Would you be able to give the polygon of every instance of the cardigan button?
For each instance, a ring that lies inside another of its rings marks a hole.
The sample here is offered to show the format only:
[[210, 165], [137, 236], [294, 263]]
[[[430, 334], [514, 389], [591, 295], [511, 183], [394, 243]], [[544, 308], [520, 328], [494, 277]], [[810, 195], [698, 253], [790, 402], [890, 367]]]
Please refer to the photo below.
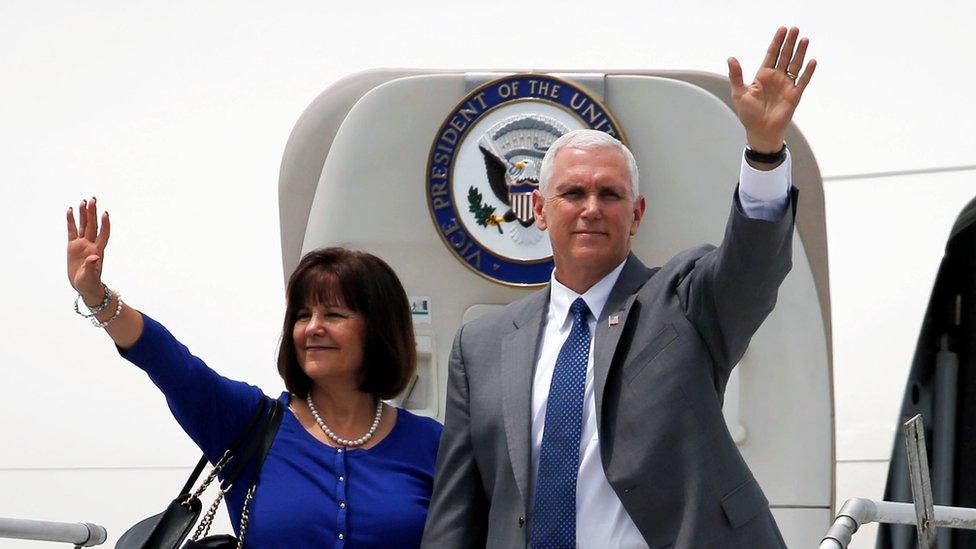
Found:
[[524, 516], [519, 516], [518, 519], [518, 524], [519, 528], [522, 528], [523, 527], [525, 523], [525, 520]]

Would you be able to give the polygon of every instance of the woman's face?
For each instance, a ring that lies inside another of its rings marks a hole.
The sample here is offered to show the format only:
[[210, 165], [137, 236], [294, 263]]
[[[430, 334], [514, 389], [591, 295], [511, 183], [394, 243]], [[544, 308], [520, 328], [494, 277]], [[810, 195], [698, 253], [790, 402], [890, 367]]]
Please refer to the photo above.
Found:
[[313, 305], [307, 304], [298, 311], [293, 328], [293, 336], [298, 363], [307, 376], [314, 382], [345, 381], [358, 385], [362, 369], [366, 326], [362, 315], [342, 305]]

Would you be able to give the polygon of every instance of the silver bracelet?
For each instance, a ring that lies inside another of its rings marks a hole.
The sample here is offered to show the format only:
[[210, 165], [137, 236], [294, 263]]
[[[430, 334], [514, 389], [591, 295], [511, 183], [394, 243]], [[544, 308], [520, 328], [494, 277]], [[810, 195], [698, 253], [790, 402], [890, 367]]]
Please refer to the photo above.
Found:
[[98, 305], [93, 307], [85, 303], [85, 305], [91, 313], [87, 315], [81, 312], [78, 303], [80, 301], [84, 303], [84, 301], [80, 293], [76, 299], [74, 305], [75, 312], [80, 315], [86, 318], [92, 317], [102, 312], [108, 308], [111, 298], [113, 294], [107, 285], [103, 284], [104, 290], [104, 296], [102, 302]]
[[103, 284], [104, 290], [104, 294], [102, 302], [98, 305], [94, 307], [89, 306], [85, 303], [89, 310], [91, 314], [98, 314], [107, 309], [109, 305], [113, 293], [107, 285]]
[[94, 327], [99, 328], [105, 328], [120, 316], [123, 306], [123, 302], [119, 293], [114, 291], [113, 294], [117, 299], [117, 306], [113, 315], [109, 318], [102, 322], [99, 322], [95, 316], [91, 315], [90, 319]]

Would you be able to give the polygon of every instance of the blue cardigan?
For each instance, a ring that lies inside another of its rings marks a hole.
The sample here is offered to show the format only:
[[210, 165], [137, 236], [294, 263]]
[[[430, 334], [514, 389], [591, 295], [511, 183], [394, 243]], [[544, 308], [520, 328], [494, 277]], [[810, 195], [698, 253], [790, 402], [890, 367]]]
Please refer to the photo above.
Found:
[[[246, 546], [260, 548], [399, 548], [419, 547], [431, 494], [436, 454], [442, 426], [434, 420], [398, 408], [396, 423], [391, 433], [372, 448], [347, 450], [327, 446], [310, 435], [288, 409], [263, 466], [259, 487], [250, 508]], [[120, 354], [145, 371], [165, 396], [174, 417], [212, 463], [216, 462], [246, 423], [264, 395], [259, 388], [218, 375], [177, 340], [161, 325], [144, 314], [144, 332], [132, 348]], [[226, 497], [229, 512], [235, 531], [239, 524], [244, 495], [251, 482], [251, 471], [241, 476]], [[286, 391], [278, 399], [287, 406], [290, 396]]]

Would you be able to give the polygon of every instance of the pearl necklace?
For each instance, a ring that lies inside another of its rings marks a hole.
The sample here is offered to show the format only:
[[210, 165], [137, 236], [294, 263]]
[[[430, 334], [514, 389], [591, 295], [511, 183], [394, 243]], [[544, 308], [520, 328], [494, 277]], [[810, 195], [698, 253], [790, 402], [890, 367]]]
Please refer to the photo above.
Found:
[[383, 402], [378, 400], [373, 422], [368, 432], [358, 439], [350, 440], [339, 437], [327, 426], [321, 417], [312, 400], [311, 393], [306, 396], [306, 401], [313, 416], [317, 424], [330, 439], [341, 446], [348, 447], [357, 447], [361, 446], [371, 439], [375, 433], [380, 423], [383, 409]]

